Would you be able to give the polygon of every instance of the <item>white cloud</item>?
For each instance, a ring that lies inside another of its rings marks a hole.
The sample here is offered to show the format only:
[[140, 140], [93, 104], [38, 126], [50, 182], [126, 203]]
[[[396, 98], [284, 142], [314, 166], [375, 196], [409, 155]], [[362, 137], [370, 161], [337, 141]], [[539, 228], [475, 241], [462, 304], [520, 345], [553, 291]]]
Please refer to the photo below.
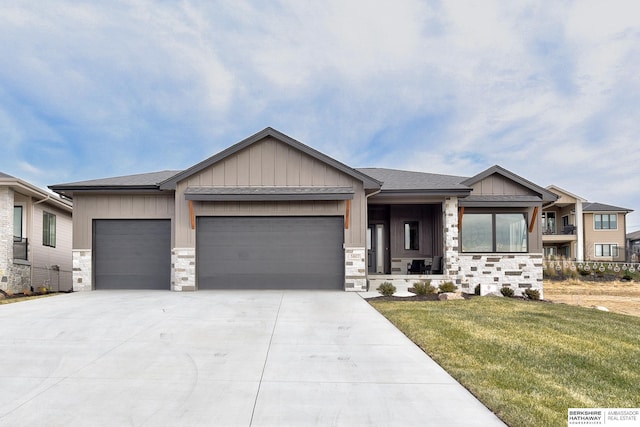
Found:
[[0, 47], [0, 93], [4, 114], [0, 114], [0, 133], [15, 146], [12, 154], [41, 169], [40, 159], [19, 147], [52, 145], [51, 156], [83, 173], [91, 173], [90, 156], [99, 152], [101, 175], [189, 165], [267, 126], [273, 126], [349, 164], [387, 166], [471, 176], [496, 162], [542, 185], [554, 184], [598, 201], [640, 209], [640, 188], [612, 189], [614, 182], [628, 187], [635, 168], [629, 159], [638, 158], [640, 82], [640, 7], [636, 1], [517, 2], [491, 1], [351, 1], [303, 2], [292, 0], [261, 2], [247, 0], [162, 2], [142, 0], [122, 3], [30, 2], [0, 5], [4, 42]]

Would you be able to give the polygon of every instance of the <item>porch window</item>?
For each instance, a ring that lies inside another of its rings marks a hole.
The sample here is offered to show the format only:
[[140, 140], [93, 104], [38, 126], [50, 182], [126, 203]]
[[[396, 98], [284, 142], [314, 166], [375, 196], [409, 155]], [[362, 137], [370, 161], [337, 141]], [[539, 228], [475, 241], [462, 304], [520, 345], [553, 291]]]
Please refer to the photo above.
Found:
[[404, 222], [404, 250], [419, 250], [419, 225], [418, 221]]
[[56, 216], [53, 214], [47, 212], [43, 212], [43, 246], [56, 247]]
[[501, 253], [518, 252], [527, 252], [528, 244], [528, 237], [525, 213], [502, 213], [480, 214], [471, 213], [463, 215], [461, 237], [462, 247], [462, 252], [497, 252]]

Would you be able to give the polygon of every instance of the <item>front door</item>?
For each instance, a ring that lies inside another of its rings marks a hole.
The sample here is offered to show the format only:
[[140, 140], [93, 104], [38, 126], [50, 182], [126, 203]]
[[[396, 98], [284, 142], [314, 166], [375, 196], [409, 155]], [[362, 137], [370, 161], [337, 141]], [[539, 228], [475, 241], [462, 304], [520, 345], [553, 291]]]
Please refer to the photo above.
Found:
[[385, 269], [386, 241], [385, 236], [385, 228], [384, 224], [370, 224], [367, 230], [368, 269], [368, 273], [381, 274], [385, 274]]

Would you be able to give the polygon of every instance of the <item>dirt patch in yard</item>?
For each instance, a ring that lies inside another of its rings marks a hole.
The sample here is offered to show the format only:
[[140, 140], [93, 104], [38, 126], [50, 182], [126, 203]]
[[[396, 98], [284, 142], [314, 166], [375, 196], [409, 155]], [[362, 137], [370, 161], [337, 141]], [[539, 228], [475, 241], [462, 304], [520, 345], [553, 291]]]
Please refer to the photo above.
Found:
[[586, 307], [602, 306], [613, 312], [636, 316], [640, 316], [640, 282], [634, 281], [625, 281], [595, 282], [575, 280], [567, 280], [565, 281], [545, 281], [544, 286], [544, 295], [545, 299], [557, 303], [562, 303]]

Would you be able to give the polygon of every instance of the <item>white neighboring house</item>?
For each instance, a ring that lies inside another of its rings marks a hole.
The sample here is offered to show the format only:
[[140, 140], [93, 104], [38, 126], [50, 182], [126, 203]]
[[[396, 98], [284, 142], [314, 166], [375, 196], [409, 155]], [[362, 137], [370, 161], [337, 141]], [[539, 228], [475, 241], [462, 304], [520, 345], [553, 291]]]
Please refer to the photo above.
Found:
[[68, 291], [72, 289], [72, 203], [20, 179], [0, 172], [0, 290], [7, 293], [21, 293], [28, 290], [37, 290], [44, 287], [51, 291]]

